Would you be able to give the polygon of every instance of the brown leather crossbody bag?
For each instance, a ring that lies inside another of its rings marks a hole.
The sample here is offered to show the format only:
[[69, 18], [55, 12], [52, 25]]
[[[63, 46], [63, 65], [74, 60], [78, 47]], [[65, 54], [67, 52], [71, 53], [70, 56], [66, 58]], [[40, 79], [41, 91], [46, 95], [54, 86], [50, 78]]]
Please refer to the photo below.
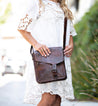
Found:
[[35, 49], [35, 52], [33, 48], [31, 45], [30, 51], [32, 58], [32, 59], [34, 63], [35, 72], [36, 76], [36, 81], [41, 84], [44, 83], [46, 83], [56, 81], [65, 80], [67, 77], [66, 71], [64, 58], [64, 54], [63, 50], [65, 49], [66, 33], [67, 19], [66, 17], [64, 20], [64, 29], [63, 44], [63, 48], [61, 47], [51, 47], [49, 48], [51, 52], [52, 53], [48, 56], [47, 57], [41, 56], [41, 54], [37, 51]]

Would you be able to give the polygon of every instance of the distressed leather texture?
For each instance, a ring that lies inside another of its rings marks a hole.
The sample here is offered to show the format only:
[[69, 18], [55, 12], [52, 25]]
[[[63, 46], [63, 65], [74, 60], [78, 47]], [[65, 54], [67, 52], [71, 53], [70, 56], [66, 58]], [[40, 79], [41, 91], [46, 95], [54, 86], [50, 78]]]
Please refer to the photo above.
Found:
[[45, 57], [41, 56], [41, 55], [38, 51], [34, 51], [34, 53], [32, 55], [33, 58], [32, 58], [34, 61], [34, 65], [35, 69], [36, 79], [38, 83], [45, 83], [53, 81], [57, 81], [66, 79], [67, 78], [65, 66], [63, 52], [63, 48], [61, 47], [53, 47], [49, 48], [51, 52], [51, 54], [49, 56]]

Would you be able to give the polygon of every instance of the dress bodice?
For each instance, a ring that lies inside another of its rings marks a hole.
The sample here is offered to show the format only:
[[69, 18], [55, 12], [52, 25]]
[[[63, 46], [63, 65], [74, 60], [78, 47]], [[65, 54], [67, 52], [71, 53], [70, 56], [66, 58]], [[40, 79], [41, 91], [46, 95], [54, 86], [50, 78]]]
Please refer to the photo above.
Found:
[[[35, 23], [39, 23], [40, 19], [41, 20], [47, 21], [51, 23], [51, 22], [53, 23], [57, 22], [61, 22], [62, 23], [64, 19], [64, 13], [60, 6], [60, 4], [52, 1], [50, 0], [43, 0], [44, 6], [45, 4], [45, 9], [43, 9], [42, 5], [39, 9], [39, 0], [33, 0], [33, 5], [31, 2], [26, 8], [27, 8], [26, 12], [25, 10], [20, 21], [20, 23], [18, 29], [22, 29], [26, 30], [28, 27], [29, 26], [33, 28], [33, 25], [34, 27]], [[41, 11], [40, 13], [38, 12]], [[31, 24], [32, 26], [29, 25]], [[32, 2], [31, 0], [30, 1]]]
[[[37, 40], [43, 44], [43, 43], [49, 46], [63, 46], [63, 41], [64, 25], [64, 12], [60, 6], [60, 4], [50, 0], [43, 0], [44, 6], [45, 4], [45, 8], [43, 11], [43, 7], [39, 8], [39, 0], [28, 0], [29, 4], [26, 8], [26, 12], [25, 10], [24, 12], [20, 20], [19, 19], [19, 24], [17, 29], [20, 30], [24, 30], [31, 33], [32, 36]], [[66, 42], [68, 46], [69, 42], [69, 39], [70, 35], [75, 36], [76, 34], [75, 30], [70, 19], [67, 19], [67, 29]], [[41, 14], [39, 14], [39, 10], [41, 10]]]
[[64, 13], [62, 9], [61, 8], [59, 3], [56, 3], [52, 1], [48, 0], [43, 0], [43, 2], [45, 5], [45, 11], [42, 11], [41, 16], [42, 17], [44, 17], [44, 19], [49, 19], [50, 20], [54, 19], [58, 22], [61, 18], [62, 21], [64, 17]]

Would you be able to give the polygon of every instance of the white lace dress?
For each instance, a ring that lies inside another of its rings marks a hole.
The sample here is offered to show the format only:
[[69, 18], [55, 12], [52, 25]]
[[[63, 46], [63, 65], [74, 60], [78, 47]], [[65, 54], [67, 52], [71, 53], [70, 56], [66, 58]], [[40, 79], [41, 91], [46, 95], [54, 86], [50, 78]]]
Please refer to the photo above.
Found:
[[[28, 0], [28, 2], [30, 2], [28, 7], [21, 19], [19, 20], [19, 24], [18, 29], [21, 30], [25, 30], [31, 33], [32, 36], [39, 42], [49, 47], [56, 47], [58, 46], [63, 47], [63, 41], [64, 23], [64, 13], [59, 4], [49, 0], [43, 0], [43, 2], [45, 5], [45, 11], [42, 11], [42, 7], [41, 10], [41, 15], [38, 19], [39, 11], [39, 4], [38, 6], [39, 0]], [[24, 103], [28, 103], [32, 104], [37, 105], [41, 98], [42, 93], [46, 92], [50, 92], [52, 94], [57, 94], [61, 96], [63, 101], [67, 99], [74, 99], [74, 93], [72, 83], [72, 76], [71, 71], [70, 58], [65, 56], [65, 60], [67, 72], [67, 79], [62, 81], [58, 81], [44, 84], [39, 84], [36, 82], [35, 73], [35, 72], [32, 59], [30, 55], [28, 57], [27, 72], [26, 89], [24, 99]], [[67, 28], [66, 41], [66, 45], [69, 45], [69, 41], [70, 35], [74, 36], [77, 35], [77, 34], [73, 26], [71, 21], [68, 18], [67, 23]]]

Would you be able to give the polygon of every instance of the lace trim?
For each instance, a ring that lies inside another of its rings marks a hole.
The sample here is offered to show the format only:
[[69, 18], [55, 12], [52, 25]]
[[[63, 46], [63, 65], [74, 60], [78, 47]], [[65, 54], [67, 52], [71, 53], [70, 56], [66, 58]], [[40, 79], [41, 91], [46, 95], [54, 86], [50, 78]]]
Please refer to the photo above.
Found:
[[[60, 8], [61, 7], [57, 8], [52, 7], [50, 8], [58, 13], [61, 13], [62, 15], [63, 10], [62, 12]], [[48, 6], [53, 4], [48, 3]]]
[[20, 19], [20, 22], [18, 28], [20, 30], [27, 30], [27, 27], [31, 24], [32, 20], [33, 19], [29, 17], [27, 13], [26, 16], [24, 18]]

